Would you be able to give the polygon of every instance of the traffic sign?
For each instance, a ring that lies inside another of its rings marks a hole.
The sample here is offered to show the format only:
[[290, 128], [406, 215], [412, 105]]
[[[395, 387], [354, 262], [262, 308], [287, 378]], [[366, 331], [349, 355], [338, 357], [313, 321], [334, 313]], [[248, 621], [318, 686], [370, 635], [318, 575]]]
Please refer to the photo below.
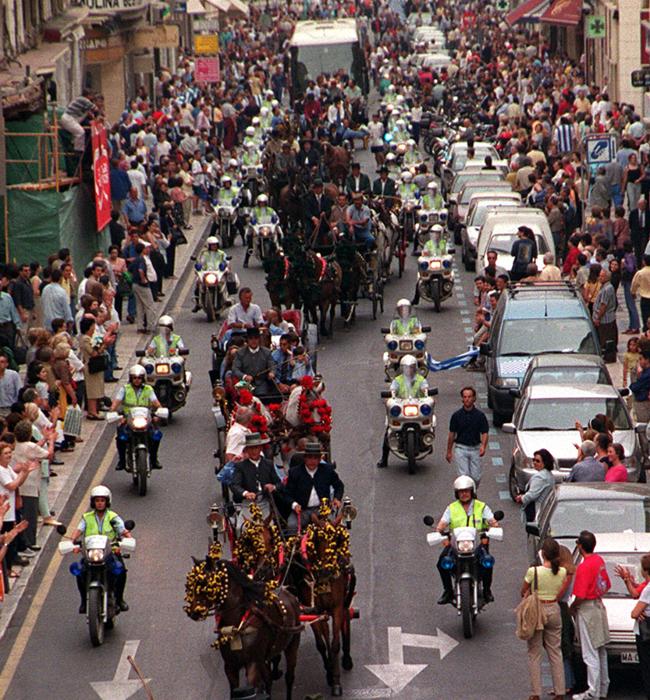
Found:
[[510, 8], [510, 0], [497, 0], [496, 5], [496, 9], [501, 12], [508, 12]]
[[650, 88], [650, 68], [645, 68], [637, 70], [631, 72], [631, 82], [633, 87], [643, 87]]
[[606, 37], [606, 24], [604, 18], [601, 16], [593, 15], [595, 16], [589, 16], [587, 20], [587, 39], [601, 39]]
[[586, 149], [587, 161], [589, 165], [607, 165], [615, 159], [616, 153], [616, 140], [614, 135], [610, 134], [592, 134], [587, 136], [586, 141]]

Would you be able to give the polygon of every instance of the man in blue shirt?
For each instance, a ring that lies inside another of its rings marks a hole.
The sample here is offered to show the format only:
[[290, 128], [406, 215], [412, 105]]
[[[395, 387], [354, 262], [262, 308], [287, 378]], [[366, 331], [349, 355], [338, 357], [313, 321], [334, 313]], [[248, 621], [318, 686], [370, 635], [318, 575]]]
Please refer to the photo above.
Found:
[[109, 174], [111, 195], [113, 210], [120, 212], [124, 201], [127, 197], [131, 186], [130, 180], [126, 172], [119, 167], [118, 161], [115, 158], [111, 163]]
[[639, 360], [639, 364], [641, 371], [636, 380], [628, 386], [633, 395], [634, 399], [634, 412], [638, 422], [648, 422], [650, 419], [650, 354], [646, 353], [642, 353]]
[[133, 187], [129, 190], [129, 197], [125, 202], [123, 208], [123, 212], [127, 222], [131, 225], [140, 226], [144, 221], [147, 214], [147, 208], [145, 202], [139, 196], [137, 188]]
[[290, 334], [284, 334], [280, 337], [279, 346], [272, 354], [272, 358], [276, 365], [276, 380], [280, 391], [284, 393], [289, 391], [292, 380], [291, 376], [292, 372], [293, 356], [291, 346], [293, 336]]

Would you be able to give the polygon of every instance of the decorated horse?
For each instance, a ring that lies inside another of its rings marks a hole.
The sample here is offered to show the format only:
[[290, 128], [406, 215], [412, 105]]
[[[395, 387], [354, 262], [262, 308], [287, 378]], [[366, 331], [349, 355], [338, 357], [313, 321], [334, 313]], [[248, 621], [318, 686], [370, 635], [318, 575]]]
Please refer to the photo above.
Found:
[[271, 662], [284, 652], [286, 663], [286, 699], [291, 700], [301, 630], [299, 603], [295, 596], [285, 589], [277, 589], [274, 582], [253, 582], [234, 563], [221, 559], [221, 546], [214, 542], [203, 562], [196, 559], [186, 578], [184, 611], [192, 620], [199, 621], [214, 615], [218, 637], [212, 645], [220, 650], [231, 692], [239, 687], [240, 670], [245, 669], [247, 684], [270, 694], [273, 677]]
[[351, 156], [349, 150], [342, 146], [333, 146], [328, 143], [323, 143], [323, 161], [332, 182], [340, 186], [344, 184], [349, 172], [351, 161]]

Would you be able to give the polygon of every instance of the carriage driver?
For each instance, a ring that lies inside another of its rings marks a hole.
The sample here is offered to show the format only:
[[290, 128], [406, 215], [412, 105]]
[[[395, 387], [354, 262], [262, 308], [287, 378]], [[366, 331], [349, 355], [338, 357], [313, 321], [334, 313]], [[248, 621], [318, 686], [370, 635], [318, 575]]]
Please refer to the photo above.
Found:
[[390, 333], [394, 335], [415, 335], [421, 332], [421, 324], [418, 318], [411, 313], [411, 302], [407, 299], [403, 298], [397, 301], [396, 307], [397, 317], [391, 321]]

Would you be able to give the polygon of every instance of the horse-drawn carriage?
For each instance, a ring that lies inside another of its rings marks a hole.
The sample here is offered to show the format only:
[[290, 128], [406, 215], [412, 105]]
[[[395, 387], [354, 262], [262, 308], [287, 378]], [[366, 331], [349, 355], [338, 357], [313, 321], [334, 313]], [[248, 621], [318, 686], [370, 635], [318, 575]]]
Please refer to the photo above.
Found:
[[[353, 666], [351, 654], [351, 620], [359, 617], [352, 604], [356, 591], [356, 575], [352, 566], [349, 544], [349, 528], [357, 512], [347, 499], [338, 512], [333, 514], [329, 502], [323, 501], [304, 531], [288, 533], [276, 508], [271, 516], [264, 518], [260, 509], [254, 504], [239, 533], [235, 528], [235, 510], [232, 505], [222, 508], [213, 506], [208, 517], [214, 540], [204, 560], [196, 560], [186, 579], [184, 612], [193, 620], [203, 620], [214, 614], [217, 638], [212, 645], [220, 650], [231, 691], [239, 686], [240, 669], [245, 668], [248, 685], [271, 693], [271, 682], [281, 677], [279, 669], [280, 655], [285, 654], [286, 699], [291, 700], [301, 633], [311, 626], [323, 662], [327, 682], [333, 696], [342, 696], [341, 669], [350, 670]], [[229, 545], [230, 559], [224, 558], [220, 537]]]

